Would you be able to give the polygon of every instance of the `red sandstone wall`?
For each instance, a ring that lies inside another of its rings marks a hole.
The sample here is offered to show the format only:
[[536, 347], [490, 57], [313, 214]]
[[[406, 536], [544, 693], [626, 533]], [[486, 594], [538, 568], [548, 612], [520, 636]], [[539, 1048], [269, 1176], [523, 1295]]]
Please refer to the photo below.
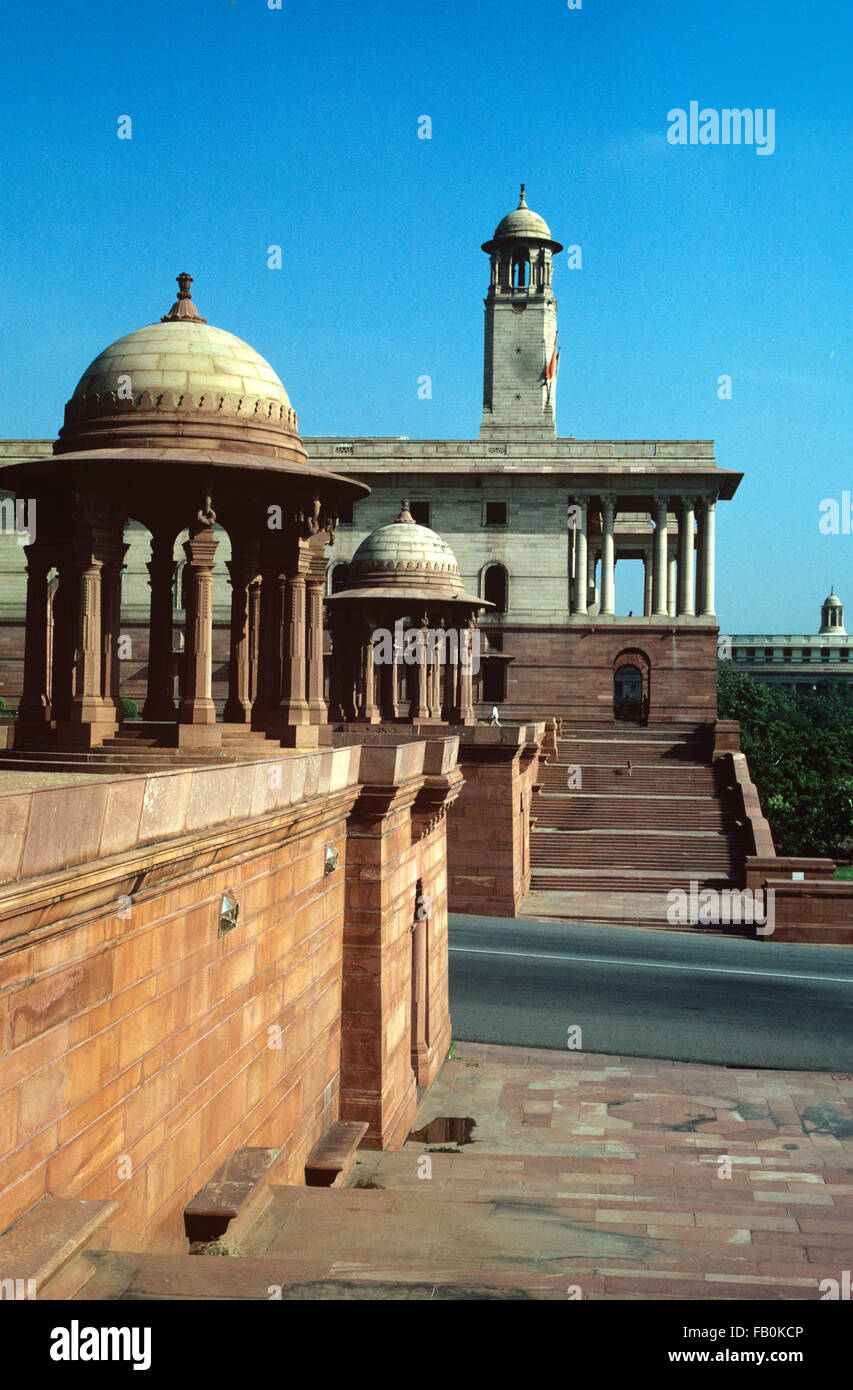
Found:
[[506, 701], [502, 707], [502, 717], [543, 718], [556, 715], [570, 718], [575, 724], [613, 721], [613, 662], [625, 648], [643, 650], [651, 666], [650, 723], [702, 723], [716, 718], [717, 627], [700, 625], [678, 628], [674, 635], [669, 625], [625, 622], [547, 630], [506, 626], [504, 630], [504, 652], [514, 659], [508, 664]]
[[[408, 1135], [417, 1107], [417, 1085], [430, 1084], [445, 1057], [450, 1040], [447, 968], [446, 804], [457, 792], [460, 779], [455, 770], [456, 738], [429, 745], [412, 742], [397, 746], [366, 746], [362, 751], [363, 774], [370, 782], [353, 811], [349, 835], [343, 989], [342, 1118], [367, 1121], [366, 1147], [398, 1148]], [[412, 1047], [412, 981], [413, 929], [422, 910], [427, 938], [427, 1023], [425, 1044], [416, 1057]], [[436, 756], [426, 762], [437, 769], [423, 782], [425, 749], [436, 749]]]
[[[411, 1062], [411, 928], [414, 883], [420, 876], [432, 900], [430, 996], [431, 1053], [424, 1074], [435, 1075], [448, 1046], [444, 822], [411, 818], [411, 805], [425, 792], [424, 744], [408, 744], [411, 774], [404, 788], [390, 788], [399, 806], [379, 824], [369, 853], [359, 840], [348, 863], [346, 817], [365, 784], [356, 747], [227, 767], [136, 776], [0, 796], [0, 1180], [0, 1231], [45, 1195], [112, 1198], [118, 1202], [107, 1237], [116, 1248], [182, 1248], [183, 1206], [240, 1146], [285, 1147], [279, 1180], [300, 1184], [306, 1154], [339, 1114], [342, 1044], [344, 1060], [380, 1061], [365, 1084], [380, 1093], [383, 1141], [401, 1143], [413, 1116], [416, 1094]], [[354, 978], [362, 968], [375, 980], [373, 1035], [359, 1040]], [[363, 922], [345, 904], [349, 882], [372, 883], [382, 894]], [[235, 891], [242, 907], [238, 928], [218, 938], [220, 894]], [[324, 877], [324, 845], [339, 850], [339, 868]], [[352, 933], [367, 945], [353, 971]], [[433, 790], [431, 810], [440, 815], [441, 787]], [[272, 767], [281, 771], [281, 787], [269, 788]], [[350, 949], [348, 984], [344, 980], [344, 949]], [[378, 867], [389, 877], [370, 880]]]
[[449, 907], [451, 912], [515, 917], [530, 883], [530, 820], [533, 807], [533, 788], [538, 778], [540, 755], [545, 734], [544, 723], [514, 728], [465, 730], [460, 739], [460, 764], [465, 781], [457, 804], [450, 812], [448, 830]]

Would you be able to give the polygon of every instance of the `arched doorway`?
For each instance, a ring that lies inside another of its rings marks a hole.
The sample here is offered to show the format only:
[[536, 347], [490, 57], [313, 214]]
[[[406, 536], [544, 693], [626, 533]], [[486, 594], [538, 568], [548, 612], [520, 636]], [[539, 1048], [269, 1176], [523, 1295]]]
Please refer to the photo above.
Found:
[[626, 650], [619, 654], [613, 663], [613, 700], [614, 716], [618, 719], [644, 724], [648, 722], [650, 689], [650, 663], [645, 654], [638, 650]]

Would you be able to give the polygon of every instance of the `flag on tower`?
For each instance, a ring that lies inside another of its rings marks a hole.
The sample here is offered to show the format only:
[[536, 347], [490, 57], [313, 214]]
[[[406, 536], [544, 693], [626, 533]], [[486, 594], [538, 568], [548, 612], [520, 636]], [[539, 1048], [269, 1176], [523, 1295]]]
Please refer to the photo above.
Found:
[[555, 377], [558, 355], [556, 343], [557, 335], [555, 335], [555, 341], [553, 351], [545, 373], [546, 381], [551, 382]]

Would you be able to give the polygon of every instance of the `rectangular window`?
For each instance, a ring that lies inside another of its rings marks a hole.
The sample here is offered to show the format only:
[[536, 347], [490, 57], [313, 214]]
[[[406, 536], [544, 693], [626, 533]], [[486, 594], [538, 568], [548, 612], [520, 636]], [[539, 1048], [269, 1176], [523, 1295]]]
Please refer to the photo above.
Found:
[[409, 505], [410, 512], [416, 523], [428, 527], [430, 526], [430, 503], [427, 501], [411, 501]]
[[505, 526], [507, 523], [507, 506], [506, 502], [488, 501], [485, 504], [485, 525], [490, 526]]
[[353, 511], [354, 505], [352, 501], [346, 501], [340, 503], [338, 507], [338, 517], [340, 525], [351, 525], [353, 522]]

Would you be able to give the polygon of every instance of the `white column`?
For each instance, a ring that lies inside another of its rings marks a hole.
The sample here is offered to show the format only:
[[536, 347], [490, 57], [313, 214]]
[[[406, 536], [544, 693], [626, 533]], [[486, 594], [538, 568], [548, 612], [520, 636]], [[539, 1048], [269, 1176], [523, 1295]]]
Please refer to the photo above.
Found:
[[603, 530], [602, 535], [602, 565], [600, 614], [613, 616], [615, 600], [615, 565], [614, 532], [615, 496], [603, 494], [601, 498]]
[[695, 612], [694, 597], [694, 547], [695, 501], [693, 497], [686, 496], [681, 499], [681, 508], [679, 522], [679, 540], [680, 544], [679, 563], [679, 616], [693, 616]]
[[653, 616], [667, 616], [667, 512], [668, 498], [655, 495], [654, 500], [655, 522], [653, 584]]
[[651, 616], [652, 610], [652, 556], [650, 552], [646, 551], [643, 557], [644, 571], [644, 599], [643, 612], [645, 618]]
[[675, 617], [677, 612], [678, 584], [676, 550], [673, 546], [668, 553], [667, 609], [669, 617]]
[[700, 577], [700, 612], [703, 617], [715, 617], [715, 518], [716, 496], [705, 500], [701, 514], [702, 534], [702, 563]]
[[588, 535], [588, 501], [584, 498], [575, 498], [580, 511], [580, 521], [575, 533], [575, 581], [573, 597], [573, 614], [578, 615], [587, 615], [588, 553], [587, 539]]

